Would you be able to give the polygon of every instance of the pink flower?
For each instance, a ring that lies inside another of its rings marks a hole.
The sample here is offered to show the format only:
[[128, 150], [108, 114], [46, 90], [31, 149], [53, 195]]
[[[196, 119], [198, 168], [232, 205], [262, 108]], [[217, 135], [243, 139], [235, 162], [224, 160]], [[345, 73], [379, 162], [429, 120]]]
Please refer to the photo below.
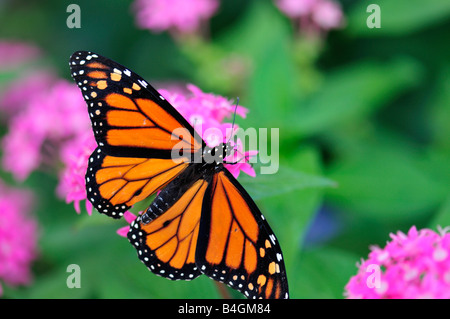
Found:
[[325, 0], [321, 0], [316, 4], [312, 13], [312, 20], [319, 26], [323, 29], [327, 30], [339, 28], [342, 24], [343, 19], [343, 15], [342, 10], [340, 6], [337, 2]]
[[212, 17], [218, 8], [219, 4], [218, 0], [193, 0], [189, 1], [181, 0], [136, 0], [134, 7], [136, 14], [137, 24], [142, 28], [151, 30], [155, 32], [159, 32], [171, 29], [174, 29], [183, 33], [187, 33], [195, 31], [200, 27], [202, 21], [206, 20]]
[[439, 234], [429, 229], [417, 230], [414, 225], [407, 234], [400, 232], [390, 235], [392, 240], [383, 248], [372, 247], [367, 260], [362, 261], [357, 275], [353, 276], [345, 288], [347, 298], [383, 298], [387, 299], [414, 298], [433, 298], [446, 299], [450, 298], [450, 234], [444, 230]]
[[[230, 139], [231, 127], [231, 123], [224, 123], [224, 118], [231, 118], [236, 110], [236, 114], [245, 118], [248, 110], [241, 106], [237, 106], [232, 102], [221, 96], [203, 92], [196, 86], [189, 84], [187, 87], [191, 95], [176, 93], [163, 89], [159, 91], [183, 116], [192, 125], [207, 144], [208, 146], [213, 147], [223, 143], [227, 143]], [[252, 151], [244, 153], [242, 149], [242, 142], [238, 139], [234, 154], [225, 159], [235, 164], [226, 164], [227, 169], [237, 178], [241, 170], [252, 177], [256, 176], [254, 170], [248, 162], [249, 158], [258, 152]], [[238, 129], [236, 124], [233, 129]]]
[[80, 202], [84, 200], [86, 209], [90, 216], [92, 212], [92, 205], [87, 197], [85, 182], [85, 175], [87, 170], [89, 157], [96, 147], [97, 145], [92, 133], [89, 129], [85, 134], [76, 137], [72, 140], [67, 142], [62, 148], [61, 153], [61, 158], [64, 168], [60, 176], [60, 180], [57, 189], [58, 196], [65, 199], [67, 203], [74, 202], [74, 206], [77, 213], [80, 213]]
[[[9, 285], [14, 286], [18, 285], [29, 284], [32, 278], [30, 266], [32, 262], [37, 256], [37, 222], [29, 216], [32, 200], [31, 193], [24, 190], [9, 188], [0, 181], [0, 280]], [[0, 286], [0, 296], [1, 294], [1, 284]]]
[[[129, 211], [126, 211], [123, 216], [127, 223], [130, 224], [135, 220], [137, 216]], [[127, 235], [129, 231], [129, 225], [127, 225], [117, 230], [117, 234], [123, 237], [127, 238]], [[139, 212], [139, 216], [141, 213], [143, 212]]]
[[26, 179], [30, 173], [37, 168], [42, 160], [41, 151], [41, 146], [43, 143], [44, 137], [40, 134], [34, 134], [32, 121], [25, 116], [19, 115], [9, 122], [9, 126], [13, 128], [2, 140], [3, 153], [2, 164], [4, 169], [11, 172], [17, 180], [22, 181]]
[[0, 70], [4, 70], [13, 68], [21, 64], [29, 61], [35, 58], [40, 55], [40, 50], [36, 47], [26, 43], [18, 41], [6, 41], [2, 40], [4, 41], [0, 41]]
[[320, 30], [326, 30], [335, 29], [341, 27], [343, 23], [343, 13], [339, 3], [333, 0], [275, 0], [276, 6], [285, 14], [290, 18], [299, 23], [301, 29], [306, 29], [300, 31], [308, 32], [312, 32], [316, 33]]
[[76, 85], [63, 80], [58, 80], [45, 90], [36, 91], [24, 101], [24, 105], [18, 113], [12, 116], [8, 124], [8, 132], [2, 142], [4, 150], [3, 157], [3, 165], [4, 169], [11, 172], [17, 180], [23, 180], [34, 170], [42, 164], [54, 166], [58, 159], [58, 150], [64, 142], [85, 132], [90, 129], [90, 121], [86, 109], [85, 103]]
[[231, 118], [236, 109], [236, 114], [241, 116], [241, 117], [245, 118], [248, 111], [247, 109], [241, 106], [237, 105], [237, 106], [231, 101], [221, 96], [215, 95], [211, 93], [206, 93], [202, 92], [199, 88], [192, 84], [188, 84], [187, 88], [193, 95], [191, 99], [190, 98], [191, 110], [194, 105], [198, 109], [203, 110], [203, 112], [210, 112], [209, 115], [214, 119], [219, 122], [223, 121], [225, 117]]
[[41, 95], [37, 95], [30, 103], [28, 109], [28, 115], [34, 119], [36, 130], [42, 132], [51, 140], [55, 140], [59, 141], [76, 136], [85, 132], [87, 128], [90, 128], [90, 121], [86, 109], [86, 105], [76, 85], [65, 80], [58, 80], [48, 91]]
[[6, 88], [0, 96], [0, 111], [9, 118], [21, 112], [25, 109], [32, 98], [48, 90], [53, 84], [55, 82], [54, 75], [47, 71], [41, 70], [31, 72], [8, 84]]
[[242, 148], [242, 143], [238, 138], [237, 144], [233, 145], [234, 152], [230, 155], [225, 158], [225, 161], [229, 163], [224, 165], [236, 179], [238, 177], [241, 171], [252, 177], [257, 176], [254, 169], [249, 162], [250, 158], [257, 155], [259, 151], [248, 151], [244, 152]]
[[231, 118], [236, 108], [236, 114], [244, 118], [245, 118], [248, 111], [247, 109], [241, 106], [237, 106], [231, 101], [221, 96], [215, 95], [211, 93], [204, 93], [199, 88], [189, 83], [186, 88], [191, 92], [186, 94], [164, 89], [159, 90], [162, 95], [165, 96], [168, 100], [192, 125], [201, 123], [202, 125], [209, 122], [216, 123], [222, 123], [225, 118]]
[[283, 13], [292, 18], [295, 18], [311, 13], [314, 6], [319, 0], [276, 0], [275, 3], [276, 5]]

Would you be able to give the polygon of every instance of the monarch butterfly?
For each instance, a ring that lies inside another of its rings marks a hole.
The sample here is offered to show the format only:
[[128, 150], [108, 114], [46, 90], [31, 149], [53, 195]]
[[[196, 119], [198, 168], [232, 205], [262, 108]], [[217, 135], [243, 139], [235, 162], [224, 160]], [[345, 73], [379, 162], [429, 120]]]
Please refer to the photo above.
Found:
[[[91, 52], [77, 51], [70, 57], [71, 74], [78, 85], [88, 106], [94, 134], [98, 145], [90, 157], [86, 174], [86, 189], [88, 199], [99, 212], [118, 219], [134, 204], [159, 191], [156, 197], [147, 209], [132, 222], [127, 236], [131, 244], [137, 249], [138, 257], [154, 274], [174, 280], [191, 280], [202, 274], [242, 292], [248, 298], [288, 298], [288, 285], [284, 262], [280, 246], [272, 230], [251, 197], [225, 167], [223, 160], [231, 151], [229, 142], [210, 148], [172, 105], [141, 77], [116, 62]], [[206, 161], [207, 155], [215, 154], [214, 161]], [[196, 156], [200, 156], [201, 162], [191, 161]], [[182, 154], [174, 159], [174, 152]]]

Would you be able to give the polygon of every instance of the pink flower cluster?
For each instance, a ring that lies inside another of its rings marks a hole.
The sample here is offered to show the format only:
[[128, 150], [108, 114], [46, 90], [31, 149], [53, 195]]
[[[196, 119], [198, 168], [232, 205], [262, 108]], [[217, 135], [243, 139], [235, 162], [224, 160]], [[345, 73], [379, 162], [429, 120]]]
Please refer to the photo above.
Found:
[[200, 26], [202, 22], [212, 17], [218, 8], [219, 4], [218, 0], [192, 0], [188, 1], [184, 0], [136, 0], [134, 7], [138, 26], [144, 29], [149, 29], [155, 32], [159, 32], [173, 29], [183, 33], [195, 32]]
[[[7, 187], [4, 183], [0, 181], [0, 280], [11, 286], [27, 284], [31, 281], [32, 277], [30, 269], [31, 263], [37, 256], [37, 222], [29, 215], [32, 201], [32, 196], [28, 191]], [[2, 295], [2, 287], [0, 283], [0, 295]]]
[[[233, 104], [233, 102], [221, 96], [203, 92], [196, 86], [189, 84], [187, 87], [191, 94], [185, 94], [164, 90], [159, 90], [162, 95], [171, 103], [196, 130], [209, 147], [213, 147], [229, 141], [231, 136], [238, 127], [236, 123], [231, 131], [232, 123], [223, 122], [225, 118], [231, 118], [236, 110], [236, 114], [245, 118], [248, 110], [241, 106]], [[244, 152], [241, 141], [238, 139], [234, 146], [236, 152], [224, 159], [235, 164], [225, 164], [225, 167], [237, 178], [241, 170], [252, 177], [256, 176], [254, 169], [248, 162], [249, 158], [257, 154], [257, 151], [250, 151]]]
[[[81, 94], [75, 83], [56, 78], [47, 71], [29, 73], [10, 85], [0, 96], [0, 111], [6, 115], [8, 130], [1, 142], [3, 149], [2, 165], [5, 170], [11, 172], [16, 179], [21, 181], [27, 178], [31, 172], [39, 168], [49, 168], [53, 171], [62, 161], [63, 167], [61, 171], [57, 194], [69, 203], [73, 202], [77, 213], [81, 211], [80, 202], [85, 201], [86, 210], [90, 215], [93, 207], [86, 199], [85, 180], [88, 158], [96, 146], [86, 106]], [[231, 124], [222, 122], [227, 118], [231, 118], [235, 111], [238, 115], [245, 117], [248, 110], [240, 106], [236, 106], [226, 98], [203, 92], [193, 85], [188, 85], [189, 94], [161, 90], [161, 92], [193, 126], [199, 129], [199, 133], [210, 146], [214, 146], [229, 139]], [[227, 166], [233, 175], [237, 177], [241, 171], [255, 177], [255, 172], [248, 162], [249, 157], [255, 155], [257, 151], [243, 152], [242, 143], [238, 140], [235, 146], [236, 152], [225, 160], [237, 163]]]
[[15, 81], [10, 82], [0, 96], [0, 112], [8, 119], [9, 119], [25, 110], [32, 98], [48, 90], [49, 87], [54, 83], [55, 79], [54, 75], [45, 70], [35, 70], [29, 72]]
[[2, 40], [0, 43], [0, 70], [10, 69], [29, 61], [39, 56], [40, 50], [36, 47], [32, 45], [23, 42], [17, 41], [8, 41]]
[[57, 192], [60, 198], [65, 198], [67, 203], [73, 202], [76, 212], [80, 214], [80, 202], [85, 201], [86, 210], [90, 216], [92, 212], [92, 204], [87, 200], [87, 196], [85, 182], [85, 176], [89, 157], [97, 145], [92, 132], [90, 130], [85, 133], [81, 134], [64, 145], [61, 150], [61, 159], [64, 165], [64, 167], [60, 175], [59, 183], [57, 187]]
[[[226, 129], [231, 127], [231, 123], [223, 123], [224, 118], [233, 116], [235, 108], [238, 115], [245, 117], [248, 110], [240, 106], [235, 107], [231, 102], [223, 97], [203, 92], [197, 87], [193, 85], [187, 85], [191, 95], [162, 89], [158, 91], [193, 125], [202, 131], [198, 132], [211, 147], [223, 142], [227, 141]], [[80, 212], [80, 202], [85, 200], [86, 209], [90, 215], [93, 207], [86, 198], [85, 182], [84, 178], [87, 168], [89, 156], [95, 148], [96, 144], [90, 128], [77, 135], [77, 137], [65, 143], [61, 150], [61, 159], [64, 165], [57, 191], [61, 198], [65, 198], [67, 202], [74, 202], [75, 208], [78, 213]], [[248, 162], [248, 158], [258, 153], [255, 151], [243, 152], [242, 145], [239, 140], [236, 146], [236, 152], [226, 159], [237, 163], [232, 165], [228, 164], [226, 166], [235, 177], [242, 171], [251, 176], [255, 176], [255, 171]], [[214, 139], [214, 132], [219, 133], [217, 136], [221, 136], [221, 140]]]
[[351, 278], [345, 288], [345, 295], [349, 298], [359, 298], [376, 299], [380, 298], [391, 299], [433, 298], [450, 299], [450, 233], [441, 229], [440, 234], [428, 229], [417, 230], [414, 225], [406, 234], [400, 232], [390, 235], [391, 239], [384, 248], [372, 247], [367, 260], [363, 260], [359, 268], [358, 274]]
[[307, 27], [311, 28], [313, 25], [325, 30], [335, 29], [340, 27], [343, 22], [343, 14], [339, 3], [332, 0], [275, 0], [275, 3], [280, 10], [289, 17], [293, 19], [300, 19], [301, 24], [300, 27]]
[[[11, 116], [8, 123], [8, 134], [2, 139], [3, 153], [2, 163], [4, 169], [12, 173], [17, 180], [25, 180], [31, 172], [43, 165], [54, 167], [59, 157], [58, 151], [64, 143], [90, 129], [90, 123], [84, 102], [76, 85], [64, 80], [51, 81], [49, 78], [32, 75], [20, 84], [13, 85], [10, 92], [5, 92], [5, 98], [0, 101], [1, 109], [16, 107], [16, 113], [10, 112]], [[22, 102], [8, 107], [12, 102], [18, 100]], [[45, 88], [39, 82], [46, 82]]]
[[[95, 146], [90, 122], [85, 103], [75, 83], [57, 78], [47, 70], [31, 71], [9, 85], [0, 97], [0, 110], [7, 119], [8, 130], [1, 142], [3, 149], [2, 165], [4, 170], [12, 173], [16, 180], [23, 181], [34, 171], [38, 169], [48, 169], [53, 171], [63, 162], [64, 168], [57, 191], [58, 195], [70, 202], [74, 202], [76, 211], [80, 211], [79, 201], [86, 198], [84, 179], [86, 164], [82, 162], [82, 154], [90, 155], [89, 149]], [[91, 209], [90, 203], [86, 202], [86, 207], [89, 213]], [[91, 139], [87, 138], [88, 134], [92, 135]]]

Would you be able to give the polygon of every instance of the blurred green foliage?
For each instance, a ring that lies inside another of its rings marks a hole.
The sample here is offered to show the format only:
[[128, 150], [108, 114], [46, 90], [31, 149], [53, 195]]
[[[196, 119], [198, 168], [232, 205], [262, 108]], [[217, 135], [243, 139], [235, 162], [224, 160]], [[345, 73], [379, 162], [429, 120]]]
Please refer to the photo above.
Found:
[[[381, 29], [369, 29], [366, 25], [368, 1], [342, 1], [347, 25], [318, 39], [302, 38], [271, 1], [221, 1], [220, 11], [211, 21], [210, 39], [202, 42], [194, 39], [176, 41], [167, 33], [156, 34], [136, 28], [129, 1], [57, 1], [3, 1], [0, 5], [0, 38], [27, 41], [41, 47], [45, 54], [44, 64], [55, 69], [61, 77], [69, 79], [68, 57], [76, 50], [89, 50], [111, 58], [137, 72], [151, 82], [164, 85], [164, 81], [191, 82], [205, 90], [233, 98], [239, 95], [241, 103], [250, 110], [246, 119], [237, 119], [241, 127], [280, 128], [280, 169], [278, 174], [239, 178], [265, 214], [282, 245], [292, 298], [342, 298], [345, 284], [356, 271], [356, 262], [368, 255], [370, 245], [384, 245], [391, 232], [406, 231], [413, 225], [432, 228], [450, 226], [450, 54], [448, 44], [450, 33], [450, 2], [446, 0], [421, 1], [415, 0], [376, 0], [381, 8]], [[35, 281], [27, 288], [5, 288], [5, 297], [18, 298], [221, 298], [214, 282], [204, 276], [191, 282], [171, 282], [150, 273], [136, 258], [136, 253], [126, 240], [114, 232], [126, 222], [112, 220], [97, 213], [77, 215], [72, 206], [64, 203], [55, 196], [57, 172], [35, 172], [23, 185], [37, 192], [35, 210], [40, 226], [40, 256], [34, 266]], [[81, 8], [81, 29], [66, 28], [66, 8], [69, 3], [78, 3]], [[78, 264], [81, 268], [81, 289], [69, 289], [66, 285], [68, 264]], [[332, 230], [321, 222], [317, 215], [326, 214]], [[15, 75], [1, 75], [0, 86]], [[14, 183], [8, 174], [1, 173], [2, 178]], [[230, 289], [233, 297], [242, 297]], [[230, 64], [238, 67], [234, 73]], [[320, 240], [310, 240], [312, 234]]]

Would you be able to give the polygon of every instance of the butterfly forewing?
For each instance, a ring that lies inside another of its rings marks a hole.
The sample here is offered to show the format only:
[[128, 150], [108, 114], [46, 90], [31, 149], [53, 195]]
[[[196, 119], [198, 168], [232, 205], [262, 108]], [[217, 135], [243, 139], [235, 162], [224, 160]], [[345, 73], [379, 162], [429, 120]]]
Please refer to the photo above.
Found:
[[71, 56], [70, 63], [72, 75], [82, 92], [84, 98], [87, 103], [95, 137], [99, 145], [108, 155], [116, 156], [171, 159], [178, 148], [186, 157], [202, 149], [203, 142], [188, 122], [150, 85], [138, 75], [114, 61], [90, 52], [78, 51]]
[[[115, 62], [91, 52], [79, 51], [73, 54], [70, 59], [71, 72], [87, 103], [95, 138], [99, 146], [90, 156], [86, 178], [87, 197], [98, 211], [114, 218], [118, 218], [135, 203], [149, 196], [166, 185], [187, 166], [187, 159], [202, 146], [202, 140], [195, 134], [193, 129], [189, 124], [155, 89], [139, 76]], [[173, 154], [179, 155], [172, 161]], [[184, 152], [186, 157], [178, 156]], [[177, 151], [179, 147], [183, 152]]]

